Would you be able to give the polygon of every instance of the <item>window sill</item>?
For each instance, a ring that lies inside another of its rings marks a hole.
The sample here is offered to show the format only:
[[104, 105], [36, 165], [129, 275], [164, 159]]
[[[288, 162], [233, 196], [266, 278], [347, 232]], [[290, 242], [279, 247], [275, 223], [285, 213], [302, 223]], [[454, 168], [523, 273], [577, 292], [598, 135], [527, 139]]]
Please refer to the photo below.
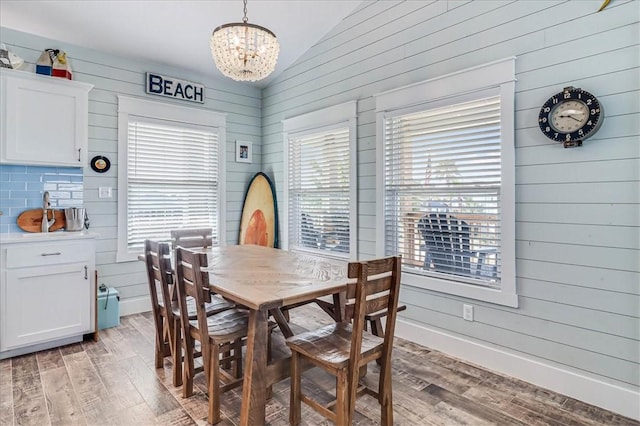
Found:
[[418, 274], [411, 273], [411, 270], [403, 268], [402, 284], [420, 288], [482, 301], [517, 308], [518, 306], [518, 297], [516, 293], [507, 292], [504, 288], [499, 290], [455, 281], [423, 276]]

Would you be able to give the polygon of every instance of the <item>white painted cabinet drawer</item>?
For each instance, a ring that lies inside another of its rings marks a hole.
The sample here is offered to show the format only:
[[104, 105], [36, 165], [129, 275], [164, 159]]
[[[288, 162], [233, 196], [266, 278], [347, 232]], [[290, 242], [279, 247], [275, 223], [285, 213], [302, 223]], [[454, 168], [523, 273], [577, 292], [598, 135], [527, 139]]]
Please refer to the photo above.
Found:
[[85, 261], [93, 255], [94, 249], [92, 243], [88, 241], [78, 241], [76, 242], [57, 242], [11, 246], [6, 248], [6, 261], [5, 268], [13, 268], [30, 267], [71, 263]]

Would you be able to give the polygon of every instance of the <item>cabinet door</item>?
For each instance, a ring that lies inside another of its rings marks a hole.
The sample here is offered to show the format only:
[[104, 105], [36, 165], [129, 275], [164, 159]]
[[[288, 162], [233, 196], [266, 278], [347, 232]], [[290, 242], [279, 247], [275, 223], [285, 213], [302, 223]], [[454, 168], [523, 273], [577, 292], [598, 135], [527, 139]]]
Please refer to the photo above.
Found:
[[67, 81], [58, 81], [52, 77], [46, 78], [32, 76], [28, 78], [16, 77], [12, 75], [3, 75], [4, 84], [2, 124], [4, 128], [3, 132], [2, 163], [72, 166], [85, 166], [86, 160], [88, 109], [88, 95], [86, 89]]
[[7, 270], [3, 291], [3, 334], [1, 350], [5, 350], [67, 337], [89, 332], [91, 328], [91, 281], [87, 264], [78, 263], [63, 265]]

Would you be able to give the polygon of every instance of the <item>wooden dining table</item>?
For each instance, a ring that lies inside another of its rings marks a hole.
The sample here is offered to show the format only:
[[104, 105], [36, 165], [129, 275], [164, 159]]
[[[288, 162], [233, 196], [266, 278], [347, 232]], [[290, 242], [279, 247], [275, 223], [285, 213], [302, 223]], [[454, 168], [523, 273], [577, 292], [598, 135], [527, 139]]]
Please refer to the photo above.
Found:
[[211, 290], [236, 303], [249, 308], [249, 320], [240, 421], [241, 425], [263, 425], [265, 421], [265, 411], [267, 387], [289, 376], [290, 372], [290, 358], [268, 363], [268, 318], [271, 313], [280, 326], [285, 337], [292, 333], [280, 309], [305, 303], [322, 296], [335, 295], [345, 291], [348, 282], [347, 273], [348, 261], [336, 260], [313, 255], [253, 245], [215, 247], [207, 252], [209, 278]]

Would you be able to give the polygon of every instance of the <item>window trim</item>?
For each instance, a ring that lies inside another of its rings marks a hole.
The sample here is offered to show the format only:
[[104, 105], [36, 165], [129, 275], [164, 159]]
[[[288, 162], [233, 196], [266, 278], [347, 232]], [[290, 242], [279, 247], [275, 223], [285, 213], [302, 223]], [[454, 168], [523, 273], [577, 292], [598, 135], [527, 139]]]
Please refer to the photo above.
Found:
[[226, 141], [226, 114], [200, 108], [186, 107], [169, 103], [156, 102], [122, 95], [118, 95], [118, 173], [117, 180], [118, 184], [117, 211], [117, 239], [116, 262], [125, 262], [137, 260], [139, 253], [130, 251], [127, 246], [128, 173], [127, 169], [128, 159], [128, 135], [129, 115], [183, 124], [187, 124], [217, 128], [219, 133], [218, 138], [219, 142], [218, 165], [219, 174], [218, 179], [218, 239], [220, 245], [225, 245], [226, 228], [225, 217], [226, 193], [226, 169], [225, 165]]
[[377, 173], [376, 210], [377, 256], [383, 256], [385, 252], [384, 208], [385, 204], [384, 132], [385, 120], [389, 116], [398, 115], [398, 111], [427, 104], [431, 105], [446, 102], [447, 99], [497, 88], [501, 101], [501, 151], [502, 163], [508, 167], [501, 167], [501, 229], [502, 277], [500, 290], [450, 280], [413, 274], [408, 270], [401, 276], [404, 284], [426, 289], [512, 307], [518, 307], [518, 298], [516, 288], [515, 262], [515, 178], [515, 57], [509, 57], [504, 59], [488, 63], [374, 95], [376, 103], [376, 169]]
[[[310, 134], [345, 126], [349, 128], [349, 154], [350, 158], [349, 175], [349, 195], [350, 199], [349, 210], [350, 247], [349, 256], [350, 261], [357, 259], [358, 250], [357, 246], [358, 240], [357, 218], [358, 214], [357, 205], [357, 102], [352, 100], [347, 102], [282, 120], [283, 128], [283, 167], [284, 181], [282, 219], [281, 223], [282, 235], [282, 246], [283, 250], [289, 250], [289, 160], [288, 156], [289, 148], [289, 136], [293, 134], [299, 135]], [[332, 257], [330, 253], [315, 253], [323, 256]]]

